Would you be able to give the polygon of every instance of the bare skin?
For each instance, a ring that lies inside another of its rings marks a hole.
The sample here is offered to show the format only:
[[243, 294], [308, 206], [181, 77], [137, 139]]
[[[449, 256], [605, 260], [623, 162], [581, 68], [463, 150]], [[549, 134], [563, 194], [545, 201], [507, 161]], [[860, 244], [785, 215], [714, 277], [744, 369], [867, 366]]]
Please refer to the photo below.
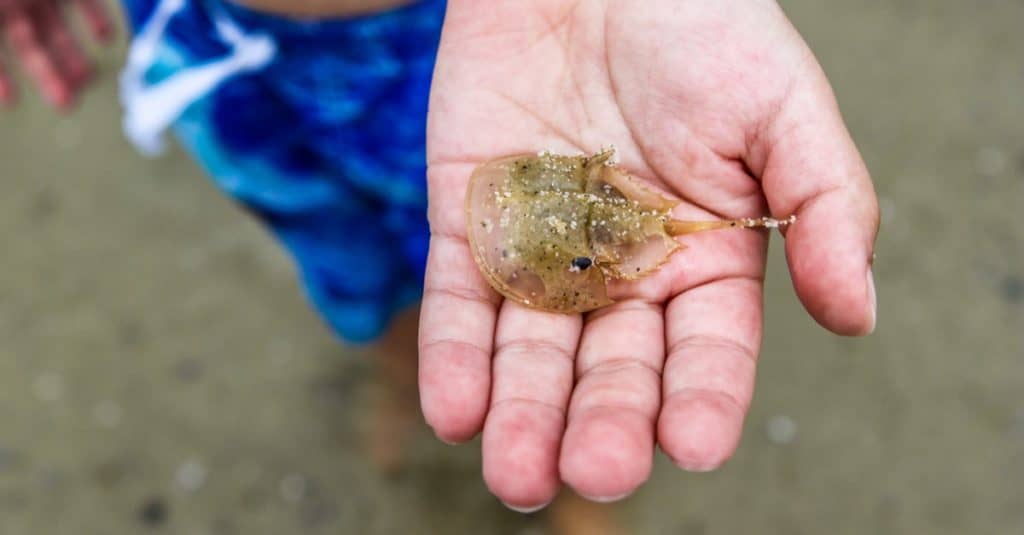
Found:
[[[76, 0], [65, 2], [54, 0], [0, 0], [0, 36], [12, 50], [28, 76], [49, 103], [57, 108], [67, 108], [73, 103], [76, 95], [86, 86], [92, 75], [92, 66], [76, 38], [70, 30], [66, 16], [68, 7], [74, 8], [84, 17], [93, 37], [100, 42], [108, 42], [113, 32], [113, 27], [106, 9], [100, 0]], [[15, 87], [4, 66], [0, 63], [0, 103], [9, 104], [14, 102], [16, 95]]]
[[475, 166], [500, 156], [546, 150], [563, 153], [590, 153], [609, 143], [616, 145], [624, 167], [683, 200], [672, 215], [687, 220], [797, 215], [800, 223], [787, 229], [785, 248], [795, 290], [810, 314], [826, 328], [843, 335], [867, 335], [875, 325], [875, 299], [870, 267], [879, 213], [870, 177], [844, 125], [828, 82], [810, 51], [776, 4], [766, 0], [685, 1], [451, 0], [434, 79], [428, 134], [431, 240], [419, 336], [421, 403], [426, 419], [443, 441], [463, 442], [483, 432], [483, 474], [490, 489], [509, 506], [521, 511], [542, 507], [555, 496], [563, 481], [585, 497], [608, 502], [629, 495], [649, 477], [655, 444], [686, 471], [715, 470], [735, 452], [752, 395], [762, 327], [762, 291], [768, 235], [763, 232], [699, 233], [681, 239], [688, 247], [650, 278], [608, 286], [613, 305], [585, 315], [554, 314], [531, 309], [500, 297], [481, 276], [467, 245], [463, 204], [468, 181]]

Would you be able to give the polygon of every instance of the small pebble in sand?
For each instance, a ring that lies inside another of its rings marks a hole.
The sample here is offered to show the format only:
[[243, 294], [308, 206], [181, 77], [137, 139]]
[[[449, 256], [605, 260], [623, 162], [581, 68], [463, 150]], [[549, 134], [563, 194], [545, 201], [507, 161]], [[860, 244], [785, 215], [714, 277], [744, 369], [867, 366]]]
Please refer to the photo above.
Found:
[[176, 472], [176, 480], [178, 485], [184, 490], [188, 492], [196, 492], [202, 487], [206, 480], [207, 475], [207, 471], [204, 465], [198, 459], [190, 458], [181, 463]]
[[141, 505], [138, 513], [140, 521], [145, 525], [153, 527], [160, 526], [166, 522], [169, 514], [169, 509], [165, 502], [160, 497], [155, 497], [148, 500]]
[[784, 445], [792, 443], [795, 439], [797, 432], [797, 424], [793, 419], [785, 415], [776, 415], [769, 419], [765, 430], [770, 441], [779, 445]]

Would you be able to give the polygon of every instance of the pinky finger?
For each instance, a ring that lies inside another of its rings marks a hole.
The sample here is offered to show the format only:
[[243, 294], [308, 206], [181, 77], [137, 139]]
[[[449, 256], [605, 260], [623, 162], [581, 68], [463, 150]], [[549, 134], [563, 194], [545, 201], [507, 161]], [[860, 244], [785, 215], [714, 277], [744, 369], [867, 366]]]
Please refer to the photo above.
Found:
[[111, 38], [114, 32], [113, 26], [109, 12], [100, 0], [75, 0], [75, 3], [81, 11], [95, 39], [101, 42], [106, 42]]

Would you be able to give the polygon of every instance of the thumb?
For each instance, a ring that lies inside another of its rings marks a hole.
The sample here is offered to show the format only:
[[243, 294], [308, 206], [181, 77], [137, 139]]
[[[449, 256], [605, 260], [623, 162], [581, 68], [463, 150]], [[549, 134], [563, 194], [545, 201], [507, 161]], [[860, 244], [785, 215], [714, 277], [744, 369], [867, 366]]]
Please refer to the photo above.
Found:
[[780, 217], [795, 213], [799, 220], [786, 232], [786, 254], [795, 290], [808, 312], [824, 327], [842, 335], [864, 335], [873, 331], [876, 320], [876, 299], [871, 264], [879, 222], [877, 199], [868, 171], [844, 124], [830, 86], [824, 74], [809, 53], [805, 74], [797, 79], [775, 115], [765, 123], [754, 150], [761, 165], [752, 167], [761, 177], [763, 189], [772, 213]]

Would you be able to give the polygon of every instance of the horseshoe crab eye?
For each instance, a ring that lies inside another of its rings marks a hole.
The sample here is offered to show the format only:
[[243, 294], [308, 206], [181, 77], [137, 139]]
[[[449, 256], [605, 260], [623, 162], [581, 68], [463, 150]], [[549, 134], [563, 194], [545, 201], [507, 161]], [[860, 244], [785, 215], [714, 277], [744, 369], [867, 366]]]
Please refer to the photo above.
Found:
[[584, 256], [574, 257], [569, 266], [571, 271], [582, 271], [586, 270], [592, 266], [593, 262], [591, 258]]

